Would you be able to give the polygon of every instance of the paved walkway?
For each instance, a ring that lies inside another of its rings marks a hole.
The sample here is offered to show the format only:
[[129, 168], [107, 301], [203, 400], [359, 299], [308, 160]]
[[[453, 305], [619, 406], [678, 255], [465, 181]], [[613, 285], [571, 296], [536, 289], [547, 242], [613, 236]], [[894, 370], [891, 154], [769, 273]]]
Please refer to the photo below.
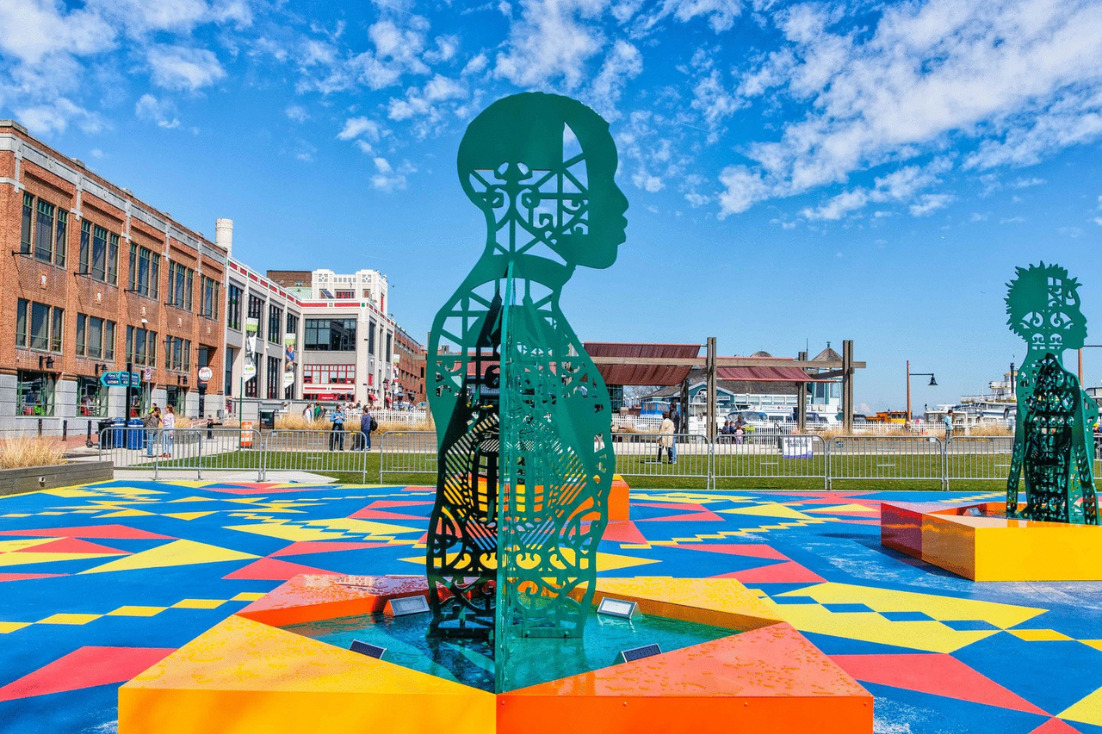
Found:
[[[602, 544], [599, 566], [603, 575], [727, 576], [736, 578], [778, 603], [785, 617], [876, 695], [876, 731], [885, 734], [989, 732], [993, 734], [1102, 733], [1102, 584], [974, 584], [879, 546], [878, 500], [882, 497], [920, 501], [964, 498], [962, 493], [720, 492], [640, 490], [633, 492], [632, 522], [612, 524]], [[115, 730], [118, 685], [297, 573], [420, 573], [424, 532], [433, 492], [427, 488], [143, 480], [121, 477], [115, 482], [0, 498], [0, 732], [104, 734]]]

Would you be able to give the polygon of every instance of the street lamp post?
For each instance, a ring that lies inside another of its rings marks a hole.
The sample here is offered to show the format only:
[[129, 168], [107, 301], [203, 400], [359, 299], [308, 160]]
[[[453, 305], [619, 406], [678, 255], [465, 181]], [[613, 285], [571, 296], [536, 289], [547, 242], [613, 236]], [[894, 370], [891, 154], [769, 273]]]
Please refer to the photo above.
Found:
[[907, 359], [906, 366], [907, 375], [906, 390], [906, 399], [907, 397], [906, 408], [907, 421], [909, 424], [912, 419], [911, 402], [911, 376], [930, 376], [929, 386], [937, 386], [934, 373], [912, 373], [910, 370], [910, 363]]

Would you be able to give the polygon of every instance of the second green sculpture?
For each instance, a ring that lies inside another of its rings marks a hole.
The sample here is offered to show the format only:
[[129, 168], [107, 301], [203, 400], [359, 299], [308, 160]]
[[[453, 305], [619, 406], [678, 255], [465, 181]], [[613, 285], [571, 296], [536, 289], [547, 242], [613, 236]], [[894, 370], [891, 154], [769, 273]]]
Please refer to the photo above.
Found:
[[[1077, 281], [1061, 266], [1040, 264], [1018, 269], [1014, 280], [1008, 286], [1006, 301], [1010, 329], [1027, 341], [1027, 358], [1016, 376], [1017, 410], [1014, 445], [1007, 487], [1007, 514], [1015, 518], [1098, 525], [1098, 508], [1093, 474], [1094, 450], [1092, 427], [1098, 418], [1098, 407], [1092, 398], [1083, 391], [1076, 376], [1062, 366], [1064, 350], [1082, 348], [1087, 334], [1086, 320], [1080, 308]], [[1024, 480], [1025, 506], [1019, 504], [1019, 486]]]
[[[596, 577], [596, 549], [607, 522], [607, 504], [614, 468], [607, 387], [560, 309], [560, 292], [577, 267], [608, 268], [625, 238], [627, 200], [614, 181], [618, 157], [606, 121], [575, 99], [530, 92], [496, 101], [471, 122], [459, 148], [458, 173], [464, 192], [483, 214], [487, 235], [481, 257], [435, 318], [428, 349], [428, 392], [438, 436], [437, 494], [430, 524], [426, 562], [435, 635], [494, 636], [498, 656], [506, 655], [503, 640], [530, 637], [578, 637], [583, 631]], [[504, 662], [497, 660], [499, 682]]]

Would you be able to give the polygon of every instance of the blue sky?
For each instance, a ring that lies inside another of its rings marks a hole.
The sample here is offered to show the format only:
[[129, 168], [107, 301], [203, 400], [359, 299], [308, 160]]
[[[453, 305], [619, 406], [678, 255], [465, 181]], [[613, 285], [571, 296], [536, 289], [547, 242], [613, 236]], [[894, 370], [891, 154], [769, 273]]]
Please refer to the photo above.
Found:
[[[851, 338], [870, 368], [858, 376], [858, 402], [874, 409], [903, 405], [905, 366], [937, 373], [940, 388], [915, 384], [916, 406], [979, 391], [1024, 351], [1006, 328], [1002, 298], [1015, 264], [1058, 261], [1080, 278], [1084, 310], [1095, 326], [1090, 342], [1102, 344], [1102, 166], [1102, 3], [1071, 0], [1028, 0], [780, 3], [767, 0], [531, 0], [479, 3], [378, 0], [352, 3], [239, 0], [6, 0], [0, 4], [0, 117], [15, 117], [53, 145], [210, 237], [216, 216], [235, 219], [235, 254], [257, 268], [377, 268], [390, 276], [393, 314], [414, 335], [424, 335], [435, 311], [480, 252], [482, 220], [457, 186], [453, 157], [466, 122], [493, 99], [535, 88], [578, 96], [608, 118], [622, 157], [618, 179], [630, 201], [628, 237], [612, 270], [579, 272], [564, 293], [564, 308], [583, 340], [694, 342], [715, 335], [722, 354], [748, 354], [761, 348], [782, 356]], [[1102, 348], [1085, 353], [1089, 385], [1102, 381]]]

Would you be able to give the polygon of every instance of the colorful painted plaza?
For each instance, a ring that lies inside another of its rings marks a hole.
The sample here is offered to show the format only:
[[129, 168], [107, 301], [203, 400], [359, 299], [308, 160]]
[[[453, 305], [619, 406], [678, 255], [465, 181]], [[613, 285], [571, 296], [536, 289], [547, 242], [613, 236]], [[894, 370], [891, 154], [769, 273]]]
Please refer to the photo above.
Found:
[[[725, 492], [632, 490], [631, 521], [611, 523], [599, 550], [599, 576], [718, 577], [740, 580], [875, 696], [875, 732], [987, 732], [1003, 734], [1102, 732], [1102, 583], [973, 583], [880, 545], [879, 500], [946, 503], [997, 498], [992, 494], [913, 492]], [[120, 685], [297, 574], [423, 574], [425, 533], [434, 490], [424, 487], [117, 481], [0, 498], [0, 732], [115, 732]]]

